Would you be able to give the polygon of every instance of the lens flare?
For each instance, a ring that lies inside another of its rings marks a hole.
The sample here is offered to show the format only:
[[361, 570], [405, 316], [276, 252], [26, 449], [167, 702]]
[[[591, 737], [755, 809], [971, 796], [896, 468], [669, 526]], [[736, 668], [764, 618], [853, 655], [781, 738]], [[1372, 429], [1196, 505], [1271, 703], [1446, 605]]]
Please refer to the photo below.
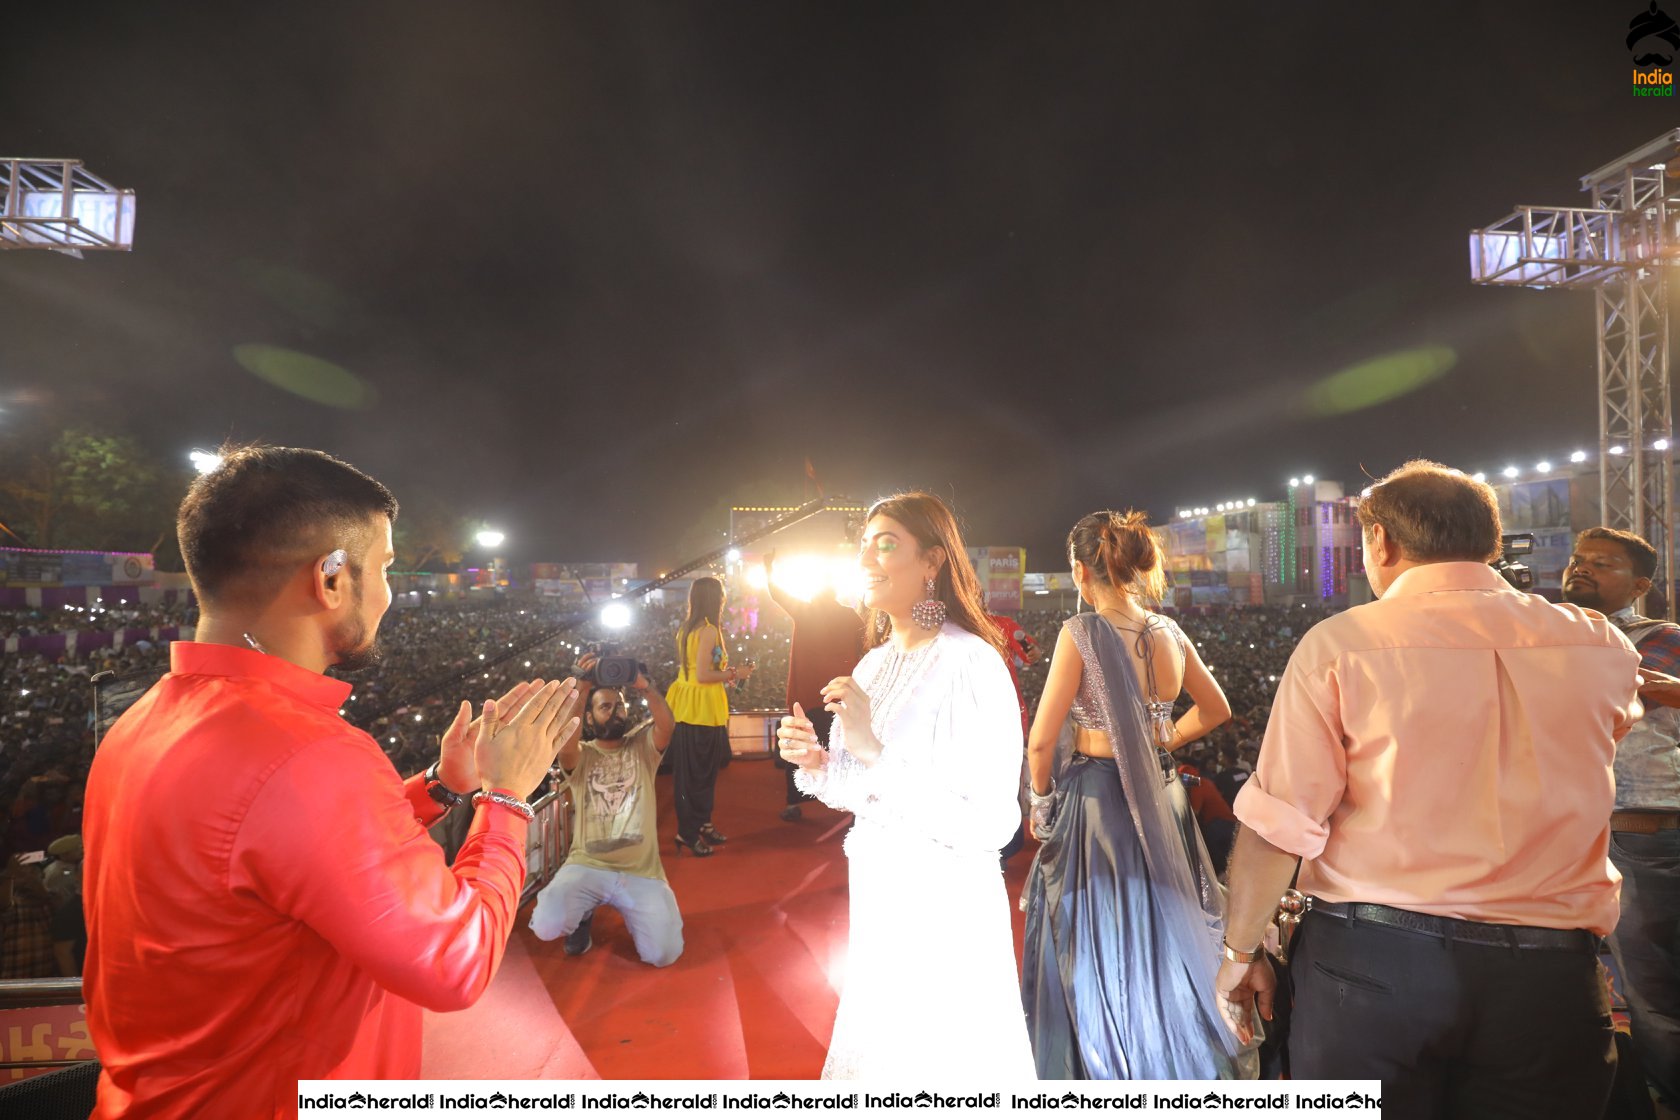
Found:
[[1306, 411], [1316, 417], [1339, 416], [1369, 408], [1408, 394], [1442, 377], [1456, 365], [1458, 358], [1455, 350], [1449, 347], [1425, 347], [1381, 356], [1333, 374], [1310, 387], [1302, 398]]
[[378, 402], [378, 394], [373, 387], [355, 374], [327, 360], [299, 352], [257, 343], [246, 343], [234, 347], [232, 352], [236, 361], [249, 372], [272, 385], [318, 404], [348, 410], [366, 410]]

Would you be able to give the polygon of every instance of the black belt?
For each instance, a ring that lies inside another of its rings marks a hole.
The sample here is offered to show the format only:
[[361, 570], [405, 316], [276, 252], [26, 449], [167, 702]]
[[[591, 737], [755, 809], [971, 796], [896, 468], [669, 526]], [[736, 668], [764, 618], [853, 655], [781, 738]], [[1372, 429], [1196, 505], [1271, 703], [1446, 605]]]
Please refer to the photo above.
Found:
[[1350, 921], [1363, 922], [1441, 938], [1460, 943], [1515, 949], [1600, 951], [1601, 938], [1587, 930], [1569, 930], [1478, 922], [1421, 913], [1378, 904], [1334, 902], [1311, 898], [1308, 912]]

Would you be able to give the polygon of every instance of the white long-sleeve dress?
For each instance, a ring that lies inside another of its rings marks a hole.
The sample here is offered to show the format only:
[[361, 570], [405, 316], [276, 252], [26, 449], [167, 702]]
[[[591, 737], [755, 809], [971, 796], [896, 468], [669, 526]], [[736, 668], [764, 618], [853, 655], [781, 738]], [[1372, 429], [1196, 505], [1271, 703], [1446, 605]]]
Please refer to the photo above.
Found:
[[940, 1082], [1002, 1085], [1037, 1079], [1020, 998], [1009, 907], [997, 854], [1021, 822], [1017, 794], [1023, 750], [1020, 716], [1013, 687], [1001, 655], [989, 643], [948, 621], [934, 641], [904, 655], [888, 643], [867, 653], [853, 675], [870, 700], [872, 730], [884, 749], [872, 767], [848, 753], [840, 719], [833, 724], [827, 769], [799, 771], [799, 787], [857, 818], [843, 845], [849, 859], [850, 931], [846, 976], [823, 1078], [891, 1079], [932, 1088]]

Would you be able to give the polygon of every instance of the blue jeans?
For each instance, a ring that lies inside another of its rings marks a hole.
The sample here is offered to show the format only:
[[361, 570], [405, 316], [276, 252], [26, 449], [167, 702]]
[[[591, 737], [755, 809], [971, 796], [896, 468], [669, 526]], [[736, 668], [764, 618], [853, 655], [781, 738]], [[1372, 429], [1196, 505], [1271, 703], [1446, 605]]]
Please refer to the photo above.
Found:
[[1680, 830], [1670, 829], [1651, 834], [1611, 832], [1610, 859], [1623, 877], [1620, 918], [1610, 944], [1621, 974], [1631, 1017], [1632, 1042], [1647, 1077], [1670, 1105], [1680, 1106]]
[[632, 937], [639, 957], [646, 963], [662, 968], [676, 961], [683, 950], [682, 919], [673, 893], [665, 881], [567, 863], [557, 872], [553, 880], [540, 891], [530, 919], [530, 928], [542, 940], [553, 940], [568, 935], [601, 904], [618, 909]]

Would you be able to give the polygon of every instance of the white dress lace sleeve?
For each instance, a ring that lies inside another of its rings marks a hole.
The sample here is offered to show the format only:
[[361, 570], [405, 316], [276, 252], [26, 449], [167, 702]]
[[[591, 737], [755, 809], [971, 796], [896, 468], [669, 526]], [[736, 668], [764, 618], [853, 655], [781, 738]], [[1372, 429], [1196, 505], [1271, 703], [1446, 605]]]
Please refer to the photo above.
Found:
[[995, 851], [1008, 842], [1021, 822], [1018, 791], [1023, 752], [1020, 717], [1012, 682], [1000, 654], [983, 640], [959, 631], [943, 635], [909, 681], [896, 682], [907, 693], [901, 705], [879, 677], [887, 657], [878, 658], [867, 682], [859, 675], [876, 708], [873, 721], [884, 751], [873, 766], [865, 766], [845, 750], [843, 732], [836, 720], [827, 770], [799, 784], [832, 806], [855, 813], [859, 819], [956, 848]]
[[[800, 769], [795, 774], [795, 786], [803, 793], [815, 797], [834, 808], [855, 813], [868, 802], [870, 791], [867, 785], [868, 769], [845, 749], [840, 721], [836, 719], [831, 727], [827, 765], [821, 769]], [[870, 683], [874, 680], [886, 654], [885, 646], [867, 652], [852, 673], [866, 693], [871, 693]]]

